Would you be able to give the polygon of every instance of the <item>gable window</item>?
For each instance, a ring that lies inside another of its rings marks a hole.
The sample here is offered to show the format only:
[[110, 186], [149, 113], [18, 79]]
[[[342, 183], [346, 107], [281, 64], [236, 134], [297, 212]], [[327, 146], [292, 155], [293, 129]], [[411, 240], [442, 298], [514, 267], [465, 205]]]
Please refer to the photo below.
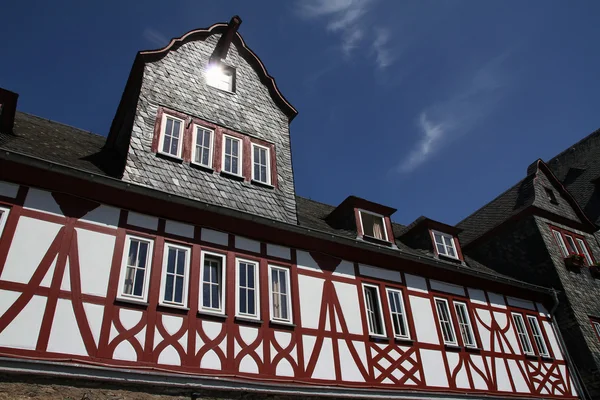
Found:
[[567, 231], [560, 230], [556, 228], [552, 228], [552, 232], [564, 258], [572, 254], [578, 254], [584, 257], [588, 266], [592, 265], [594, 262], [586, 242], [584, 238]]
[[237, 288], [237, 302], [236, 307], [237, 315], [243, 317], [258, 319], [259, 313], [258, 280], [258, 263], [252, 261], [237, 259], [237, 266], [236, 284]]
[[369, 330], [369, 334], [376, 336], [385, 336], [385, 329], [383, 323], [383, 317], [379, 294], [379, 288], [373, 285], [363, 284], [364, 298]]
[[548, 199], [551, 203], [556, 204], [558, 204], [558, 202], [556, 197], [552, 189], [548, 188], [544, 188]]
[[208, 65], [206, 76], [206, 81], [209, 85], [222, 90], [230, 92], [234, 92], [234, 83], [235, 69], [231, 67], [224, 65], [220, 63], [214, 63]]
[[8, 219], [9, 209], [4, 207], [0, 207], [0, 238], [1, 238], [7, 219]]
[[600, 320], [590, 319], [591, 322], [595, 332], [597, 336], [599, 341], [600, 341]]
[[533, 355], [534, 353], [532, 346], [522, 315], [516, 313], [512, 313], [513, 321], [514, 321], [518, 337], [522, 347], [524, 353], [529, 355]]
[[443, 233], [436, 231], [432, 231], [438, 255], [441, 255], [456, 259], [458, 259], [455, 243], [453, 236]]
[[259, 182], [266, 184], [270, 184], [270, 152], [269, 148], [252, 143], [252, 160], [253, 168], [252, 179]]
[[215, 313], [224, 314], [225, 310], [224, 306], [225, 298], [224, 282], [225, 282], [224, 256], [216, 253], [202, 252], [201, 271], [201, 287], [200, 310]]
[[161, 305], [170, 305], [183, 307], [187, 307], [187, 290], [188, 286], [187, 281], [188, 277], [190, 248], [169, 243], [165, 243], [162, 277], [161, 300]]
[[276, 321], [291, 322], [290, 284], [289, 269], [281, 267], [269, 266], [270, 274], [270, 279], [269, 281], [271, 297], [271, 318]]
[[368, 212], [363, 210], [359, 210], [360, 219], [363, 235], [377, 239], [387, 241], [387, 233], [385, 228], [384, 217], [380, 215]]
[[408, 327], [406, 314], [404, 308], [403, 300], [401, 291], [394, 289], [387, 288], [387, 292], [392, 322], [395, 337], [406, 339], [410, 338]]
[[213, 131], [207, 128], [200, 126], [196, 125], [195, 129], [193, 153], [192, 158], [194, 163], [208, 168], [212, 167]]
[[528, 315], [527, 319], [531, 329], [536, 346], [540, 355], [545, 357], [549, 356], [548, 350], [537, 318], [534, 316]]
[[166, 155], [172, 156], [177, 158], [181, 158], [181, 154], [183, 139], [183, 131], [184, 121], [169, 115], [163, 113], [162, 130], [159, 143], [159, 152]]
[[453, 325], [451, 319], [448, 303], [446, 299], [439, 298], [435, 298], [435, 302], [438, 319], [442, 333], [443, 339], [445, 344], [453, 345], [457, 345], [457, 343]]
[[148, 284], [150, 273], [153, 244], [152, 240], [134, 236], [127, 235], [120, 276], [120, 286], [118, 298], [126, 300], [128, 299], [146, 302], [148, 293]]
[[456, 311], [457, 318], [459, 329], [464, 346], [469, 347], [476, 347], [476, 343], [467, 307], [466, 303], [458, 302], [454, 302], [455, 311]]
[[223, 135], [223, 144], [224, 148], [223, 155], [223, 170], [228, 173], [236, 175], [241, 175], [242, 157], [241, 146], [242, 144], [240, 139], [235, 138], [231, 136]]

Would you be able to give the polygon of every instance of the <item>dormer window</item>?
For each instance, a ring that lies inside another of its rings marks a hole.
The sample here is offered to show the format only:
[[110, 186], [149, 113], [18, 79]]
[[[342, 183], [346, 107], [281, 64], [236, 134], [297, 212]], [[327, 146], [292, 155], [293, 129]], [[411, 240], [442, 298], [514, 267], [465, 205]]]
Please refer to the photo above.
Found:
[[360, 219], [363, 235], [373, 238], [385, 241], [388, 241], [387, 233], [385, 228], [384, 217], [380, 215], [368, 212], [363, 210], [359, 210]]
[[446, 234], [438, 231], [432, 231], [433, 236], [436, 248], [438, 255], [449, 257], [454, 259], [458, 259], [458, 255], [453, 235]]
[[159, 145], [160, 153], [177, 158], [181, 158], [183, 140], [182, 139], [184, 121], [170, 115], [164, 114], [162, 124], [163, 129], [161, 133]]
[[544, 188], [548, 199], [551, 202], [549, 203], [558, 204], [558, 201], [555, 195], [553, 190], [549, 188]]
[[212, 153], [214, 132], [210, 129], [206, 128], [202, 126], [196, 125], [194, 131], [194, 142], [193, 153], [194, 153], [192, 157], [193, 163], [209, 168], [212, 168]]
[[270, 163], [269, 148], [252, 143], [252, 162], [253, 166], [252, 179], [258, 182], [266, 184], [270, 184]]
[[241, 148], [242, 144], [240, 139], [227, 135], [223, 135], [223, 144], [224, 148], [223, 155], [223, 171], [232, 174], [236, 175], [241, 176], [242, 156]]
[[207, 84], [216, 88], [222, 90], [229, 92], [234, 92], [234, 85], [235, 69], [231, 67], [224, 65], [220, 63], [216, 63], [212, 64], [209, 64], [206, 74], [206, 80]]

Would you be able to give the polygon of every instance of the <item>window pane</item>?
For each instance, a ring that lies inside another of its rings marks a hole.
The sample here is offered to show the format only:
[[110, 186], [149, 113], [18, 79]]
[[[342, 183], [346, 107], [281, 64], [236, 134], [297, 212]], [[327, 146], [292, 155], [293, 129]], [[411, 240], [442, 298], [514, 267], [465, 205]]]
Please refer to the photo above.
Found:
[[171, 141], [171, 147], [170, 154], [175, 155], [179, 154], [178, 153], [178, 147], [179, 139], [177, 139], [173, 138]]
[[593, 261], [585, 243], [583, 239], [577, 238], [577, 242], [581, 251], [581, 254], [584, 255], [585, 258], [589, 266], [593, 264]]
[[368, 319], [370, 331], [372, 334], [381, 335], [384, 333], [383, 329], [383, 325], [381, 319], [381, 315], [380, 306], [377, 294], [377, 289], [374, 287], [364, 286], [364, 292]]
[[236, 157], [239, 155], [239, 141], [234, 139], [232, 141], [232, 155]]
[[575, 242], [574, 242], [572, 237], [568, 235], [565, 235], [566, 241], [567, 246], [569, 251], [571, 254], [575, 254], [578, 253], [577, 248], [576, 250]]
[[247, 294], [248, 292], [248, 309], [247, 313], [250, 314], [254, 315], [255, 313], [255, 291], [251, 289], [248, 289]]
[[204, 283], [203, 286], [203, 301], [202, 303], [203, 307], [211, 307], [210, 299], [211, 300], [210, 284]]
[[235, 174], [238, 174], [238, 160], [237, 158], [233, 158], [231, 161], [231, 171], [229, 171]]
[[179, 251], [178, 249], [177, 268], [177, 273], [180, 275], [184, 275], [185, 271], [186, 252], [185, 250], [180, 249]]
[[564, 257], [568, 256], [569, 253], [567, 249], [561, 234], [557, 231], [553, 230], [553, 233], [561, 251]]
[[164, 298], [168, 301], [172, 301], [173, 297], [174, 281], [174, 276], [170, 274], [167, 274], [166, 279], [165, 294]]
[[136, 296], [143, 296], [144, 282], [145, 270], [141, 269], [138, 269], [135, 274], [134, 292], [132, 293]]
[[254, 288], [255, 286], [255, 281], [254, 283], [255, 278], [254, 265], [252, 264], [247, 264], [247, 275], [248, 285], [246, 285], [250, 288]]
[[167, 270], [168, 273], [174, 273], [175, 269], [175, 265], [177, 253], [176, 249], [172, 248], [168, 248]]
[[524, 352], [528, 354], [532, 354], [533, 352], [528, 334], [525, 327], [523, 317], [519, 314], [513, 314], [513, 320], [514, 320], [518, 336]]
[[281, 285], [280, 291], [281, 293], [286, 294], [287, 294], [287, 286], [286, 271], [280, 270], [279, 273], [280, 287]]
[[240, 287], [239, 292], [240, 303], [239, 307], [239, 311], [242, 313], [247, 313], [247, 289]]
[[440, 244], [443, 245], [444, 243], [442, 236], [438, 233], [434, 233], [434, 236], [436, 244]]
[[528, 320], [538, 349], [540, 355], [546, 356], [548, 355], [548, 351], [537, 318], [531, 316], [527, 316]]
[[227, 137], [225, 140], [225, 154], [229, 154], [230, 155], [231, 153], [232, 139]]
[[181, 122], [177, 120], [174, 120], [173, 123], [173, 131], [172, 136], [175, 138], [179, 138], [180, 132]]
[[220, 306], [220, 293], [218, 289], [218, 286], [214, 285], [212, 285], [211, 302], [212, 309], [213, 308], [218, 309], [222, 308]]
[[136, 266], [137, 257], [139, 242], [135, 240], [131, 240], [130, 242], [130, 246], [128, 260], [127, 264], [132, 266]]
[[180, 276], [179, 275], [176, 279], [175, 293], [175, 297], [174, 301], [177, 303], [182, 303], [184, 287], [184, 277]]
[[245, 287], [247, 286], [246, 278], [247, 270], [247, 265], [243, 263], [241, 263], [239, 269], [239, 282], [240, 286]]
[[284, 293], [282, 296], [281, 294], [281, 318], [284, 319], [288, 319], [287, 301], [287, 297]]
[[135, 277], [135, 273], [136, 269], [132, 267], [127, 267], [125, 277], [125, 279], [123, 291], [125, 294], [132, 294], [133, 292], [133, 286]]

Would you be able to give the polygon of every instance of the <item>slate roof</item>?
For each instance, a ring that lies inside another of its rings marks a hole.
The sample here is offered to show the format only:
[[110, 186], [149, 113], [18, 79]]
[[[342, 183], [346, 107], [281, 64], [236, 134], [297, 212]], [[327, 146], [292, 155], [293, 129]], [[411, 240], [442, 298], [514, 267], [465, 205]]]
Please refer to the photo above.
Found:
[[600, 177], [600, 128], [548, 161], [547, 164], [556, 176], [573, 196], [580, 206], [595, 224], [600, 226], [600, 182], [597, 181]]
[[457, 224], [456, 226], [463, 230], [459, 235], [459, 239], [463, 247], [467, 245], [482, 235], [533, 204], [535, 197], [535, 193], [533, 185], [535, 174], [531, 174], [526, 177], [475, 212]]
[[[11, 151], [100, 175], [115, 177], [111, 170], [119, 169], [113, 166], [120, 161], [102, 149], [106, 139], [102, 136], [59, 123], [18, 111], [15, 118], [14, 134], [0, 133], [0, 149]], [[332, 212], [336, 207], [296, 195], [298, 225], [314, 230], [352, 239], [356, 239], [356, 232], [332, 228], [324, 218]], [[517, 281], [500, 274], [465, 256], [466, 265], [460, 267], [484, 273]], [[433, 253], [423, 250], [411, 248], [396, 238], [397, 251], [422, 257], [427, 256], [434, 258]], [[392, 223], [395, 238], [406, 232], [406, 226], [396, 223]], [[449, 261], [437, 260], [447, 265], [457, 265]], [[374, 246], [375, 252], [378, 247]]]

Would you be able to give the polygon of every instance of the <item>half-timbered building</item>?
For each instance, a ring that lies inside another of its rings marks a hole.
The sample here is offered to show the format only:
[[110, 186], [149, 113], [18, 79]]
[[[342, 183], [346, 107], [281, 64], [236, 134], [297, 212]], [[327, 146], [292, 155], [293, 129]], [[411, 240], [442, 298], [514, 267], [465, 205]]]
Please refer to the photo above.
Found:
[[168, 389], [185, 396], [208, 397], [215, 391], [259, 397], [278, 396], [430, 399], [579, 398], [579, 383], [554, 322], [556, 297], [547, 289], [499, 274], [462, 254], [457, 228], [423, 217], [406, 226], [391, 222], [395, 209], [351, 195], [335, 207], [297, 196], [294, 189], [289, 126], [297, 113], [237, 31], [241, 21], [235, 16], [232, 21], [189, 32], [163, 49], [138, 53], [107, 137], [91, 134], [59, 123], [16, 111], [17, 95], [2, 89], [0, 98], [0, 372], [10, 380], [25, 376], [67, 384], [70, 380], [103, 382], [107, 385], [134, 385], [137, 392], [159, 393]]

